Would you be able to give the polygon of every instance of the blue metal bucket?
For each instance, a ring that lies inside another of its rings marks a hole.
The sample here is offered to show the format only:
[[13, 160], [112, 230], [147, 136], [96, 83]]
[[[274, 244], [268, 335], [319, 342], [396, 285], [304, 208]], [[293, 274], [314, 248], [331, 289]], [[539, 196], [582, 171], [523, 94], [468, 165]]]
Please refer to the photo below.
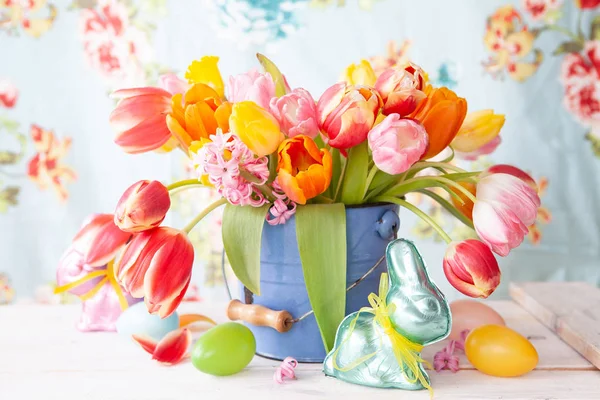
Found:
[[[295, 218], [291, 218], [286, 224], [274, 226], [264, 223], [261, 251], [261, 296], [254, 295], [241, 285], [240, 300], [247, 304], [258, 304], [273, 310], [287, 310], [294, 318], [298, 318], [312, 309], [305, 286], [300, 258], [297, 246]], [[357, 281], [384, 256], [387, 244], [394, 239], [399, 226], [398, 206], [386, 204], [382, 205], [351, 207], [346, 208], [347, 240], [347, 287]], [[322, 362], [326, 354], [314, 313], [293, 325], [290, 331], [281, 333], [269, 327], [256, 326], [246, 323], [256, 337], [257, 355], [280, 360], [290, 356], [301, 362]], [[346, 315], [368, 305], [367, 297], [372, 292], [377, 293], [379, 284], [380, 274], [386, 270], [386, 263], [382, 262], [377, 269], [346, 294]]]

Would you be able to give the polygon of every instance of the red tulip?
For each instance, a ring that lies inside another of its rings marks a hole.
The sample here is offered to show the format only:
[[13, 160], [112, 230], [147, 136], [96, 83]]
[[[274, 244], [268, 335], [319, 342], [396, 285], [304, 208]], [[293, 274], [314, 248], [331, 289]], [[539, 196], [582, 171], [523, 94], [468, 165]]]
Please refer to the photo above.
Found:
[[496, 259], [488, 246], [480, 241], [473, 239], [468, 239], [461, 242], [454, 242], [450, 243], [445, 255], [443, 262], [443, 269], [446, 276], [451, 285], [466, 296], [486, 298], [496, 289], [500, 282], [501, 273]]
[[171, 102], [172, 94], [163, 89], [151, 87], [144, 87], [119, 90], [113, 93], [113, 97], [120, 99], [115, 109], [109, 117], [110, 124], [117, 133], [114, 142], [126, 152], [133, 154], [146, 152], [158, 149], [162, 146], [171, 138], [171, 134], [167, 126], [166, 117], [171, 110]]
[[125, 245], [131, 236], [131, 234], [121, 230], [114, 224], [114, 218], [112, 214], [96, 214], [91, 217], [78, 232], [73, 240], [73, 248], [83, 255], [82, 262], [92, 267], [97, 267], [106, 265], [109, 261], [113, 260], [123, 245]]
[[181, 302], [186, 292], [190, 282], [194, 255], [193, 246], [184, 232], [168, 227], [160, 227], [137, 233], [126, 247], [117, 262], [115, 268], [117, 280], [133, 297], [144, 298], [149, 312], [158, 314], [161, 318], [165, 318], [174, 312]]
[[191, 333], [187, 328], [183, 328], [170, 332], [166, 335], [158, 342], [148, 336], [138, 335], [132, 335], [133, 338], [144, 350], [152, 355], [152, 359], [162, 363], [173, 365], [178, 363], [184, 359], [187, 355], [192, 339]]
[[139, 232], [157, 227], [163, 221], [171, 203], [169, 193], [166, 187], [157, 181], [142, 180], [129, 187], [124, 193], [119, 201], [115, 212], [114, 219], [115, 224], [122, 230], [128, 232]]
[[507, 256], [511, 249], [520, 245], [528, 231], [528, 227], [535, 222], [540, 204], [540, 199], [536, 191], [526, 182], [512, 175], [501, 173], [494, 173], [480, 178], [476, 190], [476, 199], [472, 212], [474, 227], [479, 237], [496, 253], [502, 256]]

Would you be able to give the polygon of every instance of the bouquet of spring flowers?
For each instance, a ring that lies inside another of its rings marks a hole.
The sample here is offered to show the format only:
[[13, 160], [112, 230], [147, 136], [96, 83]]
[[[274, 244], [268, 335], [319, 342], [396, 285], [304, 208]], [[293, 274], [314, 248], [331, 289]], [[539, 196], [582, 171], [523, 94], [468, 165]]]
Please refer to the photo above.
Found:
[[[488, 297], [500, 283], [500, 271], [494, 253], [504, 256], [521, 243], [534, 221], [540, 202], [534, 180], [516, 167], [496, 166], [484, 171], [464, 171], [452, 162], [455, 153], [487, 153], [497, 146], [504, 117], [487, 110], [467, 114], [467, 101], [445, 87], [433, 87], [424, 71], [416, 64], [397, 65], [376, 74], [367, 61], [348, 67], [344, 80], [328, 88], [317, 100], [304, 88], [292, 88], [273, 62], [258, 54], [264, 73], [254, 70], [229, 78], [227, 89], [217, 66], [218, 57], [208, 56], [191, 63], [185, 74], [185, 81], [171, 74], [160, 78], [160, 86], [118, 90], [114, 95], [119, 101], [109, 120], [117, 133], [115, 143], [128, 153], [180, 150], [187, 154], [197, 176], [165, 186], [157, 181], [141, 181], [131, 186], [123, 195], [114, 212], [114, 222], [119, 229], [99, 229], [97, 235], [117, 234], [118, 240], [105, 237], [103, 242], [123, 247], [114, 264], [115, 276], [122, 287], [134, 297], [144, 297], [149, 310], [164, 317], [173, 312], [181, 301], [190, 282], [194, 250], [186, 234], [212, 210], [225, 205], [222, 227], [224, 246], [235, 274], [253, 293], [259, 293], [261, 234], [265, 220], [272, 225], [284, 224], [295, 217], [297, 240], [312, 307], [331, 290], [345, 297], [346, 240], [345, 206], [390, 203], [406, 208], [430, 224], [449, 245], [442, 267], [449, 281], [457, 290], [471, 297]], [[170, 198], [181, 190], [202, 185], [217, 191], [223, 197], [209, 206], [182, 229], [160, 226], [170, 206]], [[405, 198], [412, 191], [428, 196], [473, 230], [473, 239], [455, 242], [431, 217]]]

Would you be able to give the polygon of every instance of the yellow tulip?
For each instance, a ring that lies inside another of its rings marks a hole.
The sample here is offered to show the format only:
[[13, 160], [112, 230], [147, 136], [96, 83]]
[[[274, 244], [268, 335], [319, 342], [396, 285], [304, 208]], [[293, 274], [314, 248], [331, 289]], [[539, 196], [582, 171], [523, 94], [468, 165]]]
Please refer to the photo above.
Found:
[[280, 143], [284, 140], [284, 136], [280, 129], [278, 122], [270, 113], [252, 101], [242, 101], [233, 105], [232, 112], [229, 121], [230, 130], [242, 140], [254, 154], [260, 157], [271, 154], [276, 151]]
[[224, 83], [220, 72], [217, 65], [220, 57], [212, 56], [205, 56], [198, 60], [193, 61], [189, 66], [185, 74], [185, 78], [192, 84], [200, 83], [208, 85], [216, 91], [222, 99], [224, 96]]
[[488, 109], [469, 113], [466, 117], [458, 133], [451, 143], [452, 147], [457, 151], [467, 153], [475, 151], [488, 143], [497, 137], [505, 121], [505, 116], [501, 114], [494, 114], [494, 110]]
[[371, 65], [367, 60], [362, 60], [358, 65], [354, 64], [349, 65], [346, 69], [341, 79], [349, 84], [354, 85], [361, 85], [373, 87], [375, 83], [377, 78]]

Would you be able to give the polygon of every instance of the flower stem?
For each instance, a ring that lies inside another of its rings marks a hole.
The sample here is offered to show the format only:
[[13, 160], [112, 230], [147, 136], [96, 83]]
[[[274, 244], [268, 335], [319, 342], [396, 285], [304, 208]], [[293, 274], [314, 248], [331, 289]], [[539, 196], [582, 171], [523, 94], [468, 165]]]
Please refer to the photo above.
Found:
[[217, 208], [227, 203], [227, 199], [221, 198], [211, 204], [207, 207], [201, 212], [189, 223], [185, 226], [182, 230], [187, 234], [205, 217], [211, 212]]
[[343, 166], [341, 172], [336, 190], [334, 197], [334, 202], [338, 202], [340, 193], [341, 193], [342, 184], [344, 180], [348, 163], [347, 159]]
[[249, 182], [253, 183], [255, 188], [257, 188], [270, 202], [274, 202], [276, 198], [273, 193], [271, 189], [266, 184], [258, 185], [260, 179], [253, 175], [245, 169], [240, 168], [240, 176]]
[[438, 181], [447, 185], [455, 188], [459, 191], [463, 193], [466, 197], [474, 203], [475, 203], [476, 199], [476, 198], [471, 192], [461, 185], [449, 179], [439, 176], [432, 176], [428, 178]]
[[197, 185], [202, 185], [202, 183], [197, 179], [186, 179], [184, 180], [178, 181], [171, 184], [166, 187], [168, 191], [172, 191], [173, 190], [184, 186]]
[[369, 173], [367, 177], [365, 188], [363, 196], [363, 198], [364, 200], [368, 192], [370, 186], [376, 174], [379, 170], [376, 165], [373, 165], [371, 168]]
[[573, 33], [567, 28], [562, 26], [556, 25], [548, 25], [545, 27], [541, 29], [544, 29], [551, 30], [562, 33], [571, 39], [577, 42], [581, 43], [585, 40], [581, 37]]
[[467, 171], [463, 169], [448, 163], [438, 162], [418, 162], [418, 163], [414, 165], [414, 167], [418, 167], [421, 171], [421, 169], [430, 168], [436, 167], [457, 172], [465, 172]]
[[417, 207], [410, 203], [404, 200], [400, 199], [396, 197], [388, 196], [380, 196], [373, 199], [376, 202], [384, 202], [393, 203], [406, 208], [412, 212], [426, 222], [443, 238], [446, 243], [450, 243], [452, 239], [443, 229], [439, 224], [434, 221], [431, 217]]

